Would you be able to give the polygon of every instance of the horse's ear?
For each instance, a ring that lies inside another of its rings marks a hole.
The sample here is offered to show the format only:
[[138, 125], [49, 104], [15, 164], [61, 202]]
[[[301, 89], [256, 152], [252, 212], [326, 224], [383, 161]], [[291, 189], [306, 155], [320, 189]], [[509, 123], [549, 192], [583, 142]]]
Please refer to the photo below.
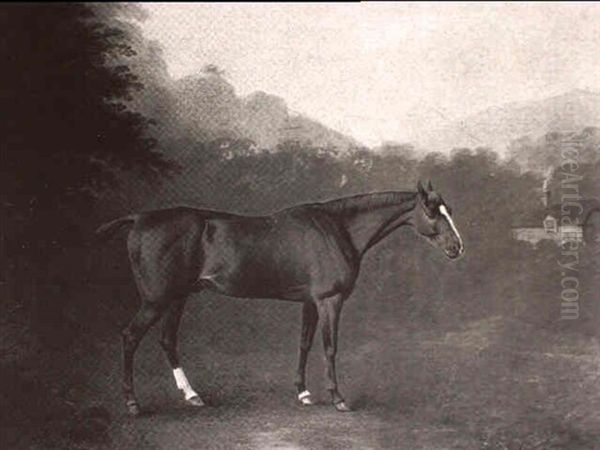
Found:
[[427, 199], [427, 193], [421, 181], [422, 180], [418, 180], [417, 185], [417, 191], [420, 196], [425, 200]]
[[428, 181], [427, 190], [428, 192], [432, 192], [433, 191], [433, 187], [431, 182], [430, 180]]

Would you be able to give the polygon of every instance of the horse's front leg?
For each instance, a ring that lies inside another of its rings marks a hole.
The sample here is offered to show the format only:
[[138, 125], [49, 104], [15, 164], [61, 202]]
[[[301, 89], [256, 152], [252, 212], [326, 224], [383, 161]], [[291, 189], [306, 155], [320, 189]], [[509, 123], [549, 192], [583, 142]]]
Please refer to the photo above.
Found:
[[323, 299], [317, 301], [318, 314], [322, 321], [321, 325], [323, 342], [327, 366], [326, 373], [326, 388], [330, 391], [332, 402], [337, 410], [341, 412], [346, 412], [351, 411], [345, 402], [338, 390], [335, 362], [337, 350], [338, 327], [343, 301], [341, 294]]
[[318, 321], [318, 316], [317, 307], [312, 300], [308, 300], [303, 304], [302, 319], [302, 326], [298, 368], [295, 383], [297, 390], [298, 400], [304, 405], [313, 405], [310, 392], [306, 388], [305, 376], [307, 360], [312, 344]]

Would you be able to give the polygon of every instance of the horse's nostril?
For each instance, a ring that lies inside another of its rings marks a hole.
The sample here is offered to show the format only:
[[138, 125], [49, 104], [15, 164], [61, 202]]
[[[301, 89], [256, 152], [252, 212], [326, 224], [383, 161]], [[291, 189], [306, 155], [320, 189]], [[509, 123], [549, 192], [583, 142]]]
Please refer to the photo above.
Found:
[[460, 255], [462, 252], [463, 251], [462, 246], [456, 244], [452, 244], [450, 247], [450, 252], [456, 255]]

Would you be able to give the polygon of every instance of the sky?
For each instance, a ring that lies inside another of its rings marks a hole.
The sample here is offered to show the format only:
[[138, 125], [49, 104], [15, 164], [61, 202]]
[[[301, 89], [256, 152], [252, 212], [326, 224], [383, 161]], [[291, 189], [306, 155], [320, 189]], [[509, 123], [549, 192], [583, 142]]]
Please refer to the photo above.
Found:
[[440, 127], [451, 121], [503, 103], [541, 99], [575, 89], [600, 90], [600, 3], [476, 3], [424, 2], [420, 3], [331, 3], [327, 4], [277, 3], [248, 4], [174, 3], [147, 3], [142, 6], [151, 14], [141, 25], [145, 35], [161, 44], [170, 74], [175, 79], [198, 73], [205, 64], [211, 63], [220, 66], [240, 96], [261, 90], [284, 98], [290, 108], [354, 137], [366, 145], [376, 145], [384, 141], [408, 141], [423, 130]]

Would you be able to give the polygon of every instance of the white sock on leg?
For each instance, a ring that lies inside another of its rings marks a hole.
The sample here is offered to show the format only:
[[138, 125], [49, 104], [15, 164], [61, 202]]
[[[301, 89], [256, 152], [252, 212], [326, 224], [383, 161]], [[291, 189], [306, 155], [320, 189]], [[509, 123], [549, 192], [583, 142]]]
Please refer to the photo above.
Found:
[[311, 405], [313, 404], [311, 399], [310, 397], [311, 395], [309, 391], [308, 390], [304, 390], [304, 391], [298, 394], [298, 398], [301, 403], [305, 405]]
[[173, 370], [174, 377], [176, 382], [177, 388], [183, 391], [185, 396], [185, 399], [188, 400], [193, 397], [197, 397], [198, 395], [193, 389], [190, 384], [182, 368], [179, 367]]

